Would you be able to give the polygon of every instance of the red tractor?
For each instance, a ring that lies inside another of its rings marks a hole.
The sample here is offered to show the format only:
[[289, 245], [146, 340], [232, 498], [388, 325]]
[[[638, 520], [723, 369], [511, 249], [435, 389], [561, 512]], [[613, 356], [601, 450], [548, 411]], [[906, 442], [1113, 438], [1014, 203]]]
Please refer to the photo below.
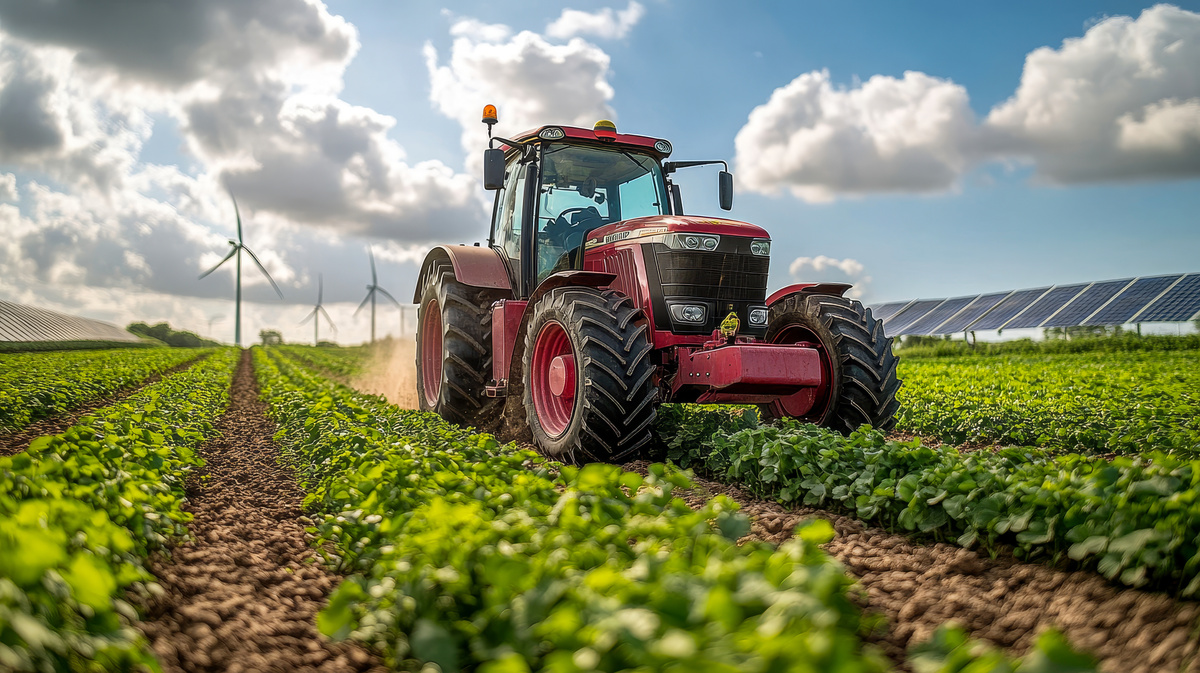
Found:
[[[863, 424], [890, 430], [898, 407], [896, 361], [881, 323], [857, 301], [844, 297], [848, 283], [802, 283], [766, 294], [771, 239], [765, 230], [745, 222], [684, 214], [679, 188], [669, 177], [678, 169], [721, 161], [666, 161], [673, 149], [667, 140], [619, 133], [611, 122], [601, 121], [592, 129], [548, 125], [508, 138], [492, 138], [501, 145], [484, 151], [484, 187], [497, 191], [487, 247], [439, 246], [427, 254], [413, 300], [420, 305], [416, 357], [418, 395], [421, 408], [460, 424], [491, 428], [504, 416], [513, 427], [526, 425], [537, 448], [563, 461], [626, 461], [650, 446], [657, 405], [664, 402], [756, 404], [765, 420], [788, 416], [849, 433]], [[724, 211], [732, 207], [733, 179], [727, 168], [719, 173], [719, 202]], [[490, 133], [497, 116], [490, 105], [483, 114]]]

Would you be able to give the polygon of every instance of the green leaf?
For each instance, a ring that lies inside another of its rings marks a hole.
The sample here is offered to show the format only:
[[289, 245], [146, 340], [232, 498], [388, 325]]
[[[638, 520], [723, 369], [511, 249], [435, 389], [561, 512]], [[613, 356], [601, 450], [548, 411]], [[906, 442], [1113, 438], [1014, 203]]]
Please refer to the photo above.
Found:
[[438, 664], [442, 671], [455, 671], [460, 669], [458, 648], [449, 631], [441, 625], [428, 619], [418, 619], [411, 635], [411, 644], [414, 654], [421, 660]]
[[107, 564], [102, 560], [89, 553], [79, 553], [72, 558], [67, 567], [62, 573], [64, 580], [71, 586], [73, 594], [79, 602], [98, 611], [111, 607], [111, 600], [117, 588], [117, 582]]

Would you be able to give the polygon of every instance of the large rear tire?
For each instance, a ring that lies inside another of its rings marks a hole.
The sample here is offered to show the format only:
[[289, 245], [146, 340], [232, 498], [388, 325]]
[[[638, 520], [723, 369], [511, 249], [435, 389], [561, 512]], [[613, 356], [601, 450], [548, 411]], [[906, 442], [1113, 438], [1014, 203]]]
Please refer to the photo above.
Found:
[[827, 385], [760, 407], [760, 412], [765, 421], [787, 416], [827, 427], [847, 435], [864, 424], [886, 431], [893, 428], [899, 404], [895, 396], [902, 382], [897, 376], [898, 359], [892, 352], [892, 339], [884, 334], [882, 321], [874, 319], [870, 311], [857, 301], [833, 295], [798, 293], [785, 298], [770, 307], [766, 340], [771, 343], [812, 343], [820, 350]]
[[651, 443], [656, 410], [657, 391], [652, 380], [654, 369], [647, 323], [629, 298], [611, 290], [573, 287], [551, 289], [531, 310], [523, 358], [524, 385], [523, 402], [535, 445], [546, 455], [565, 462], [622, 462], [634, 457]]
[[484, 388], [491, 375], [492, 363], [491, 304], [496, 298], [494, 292], [465, 285], [458, 281], [449, 260], [435, 260], [424, 278], [418, 322], [416, 358], [416, 383], [420, 410], [435, 412], [449, 422], [467, 426], [484, 427], [495, 422], [503, 410], [497, 399], [486, 397]]

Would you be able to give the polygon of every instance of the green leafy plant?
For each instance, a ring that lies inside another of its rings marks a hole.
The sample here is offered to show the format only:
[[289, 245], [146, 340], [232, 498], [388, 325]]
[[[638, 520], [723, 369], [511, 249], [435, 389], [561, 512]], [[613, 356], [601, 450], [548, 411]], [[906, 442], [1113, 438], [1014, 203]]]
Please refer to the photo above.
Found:
[[904, 359], [899, 368], [904, 381], [897, 429], [955, 444], [983, 442], [1022, 446], [1038, 446], [1065, 452], [1136, 454], [1155, 450], [1186, 456], [1200, 456], [1200, 351], [1171, 352], [1087, 353], [1072, 355], [1012, 356], [985, 358]]
[[206, 353], [162, 348], [155, 348], [0, 355], [0, 433], [16, 431], [37, 420], [82, 406], [88, 402], [138, 384], [147, 379]]
[[129, 591], [146, 595], [152, 579], [141, 561], [151, 551], [185, 535], [190, 515], [182, 510], [185, 477], [202, 462], [194, 448], [215, 433], [213, 423], [227, 405], [236, 351], [222, 350], [184, 372], [169, 376], [117, 404], [96, 412], [62, 434], [36, 439], [25, 453], [0, 459], [0, 669], [19, 671], [51, 671], [159, 669], [138, 631], [130, 626], [137, 613], [123, 598]]

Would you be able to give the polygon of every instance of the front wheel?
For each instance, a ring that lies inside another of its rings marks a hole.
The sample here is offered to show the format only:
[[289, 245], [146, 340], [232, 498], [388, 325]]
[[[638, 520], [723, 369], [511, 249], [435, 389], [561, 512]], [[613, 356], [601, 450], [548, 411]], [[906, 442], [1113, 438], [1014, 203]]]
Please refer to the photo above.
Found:
[[523, 402], [535, 445], [546, 455], [567, 462], [597, 461], [615, 463], [629, 460], [650, 443], [656, 412], [657, 392], [652, 380], [654, 368], [650, 355], [652, 348], [643, 316], [629, 298], [614, 291], [577, 287], [551, 289], [531, 310], [523, 359], [525, 384]]
[[864, 424], [886, 431], [894, 427], [899, 403], [895, 398], [902, 381], [897, 376], [898, 359], [892, 352], [892, 339], [884, 334], [883, 327], [860, 302], [834, 295], [797, 293], [770, 306], [766, 342], [782, 344], [809, 343], [821, 353], [824, 384], [816, 387], [759, 407], [765, 420], [790, 417], [828, 427], [847, 435]]

